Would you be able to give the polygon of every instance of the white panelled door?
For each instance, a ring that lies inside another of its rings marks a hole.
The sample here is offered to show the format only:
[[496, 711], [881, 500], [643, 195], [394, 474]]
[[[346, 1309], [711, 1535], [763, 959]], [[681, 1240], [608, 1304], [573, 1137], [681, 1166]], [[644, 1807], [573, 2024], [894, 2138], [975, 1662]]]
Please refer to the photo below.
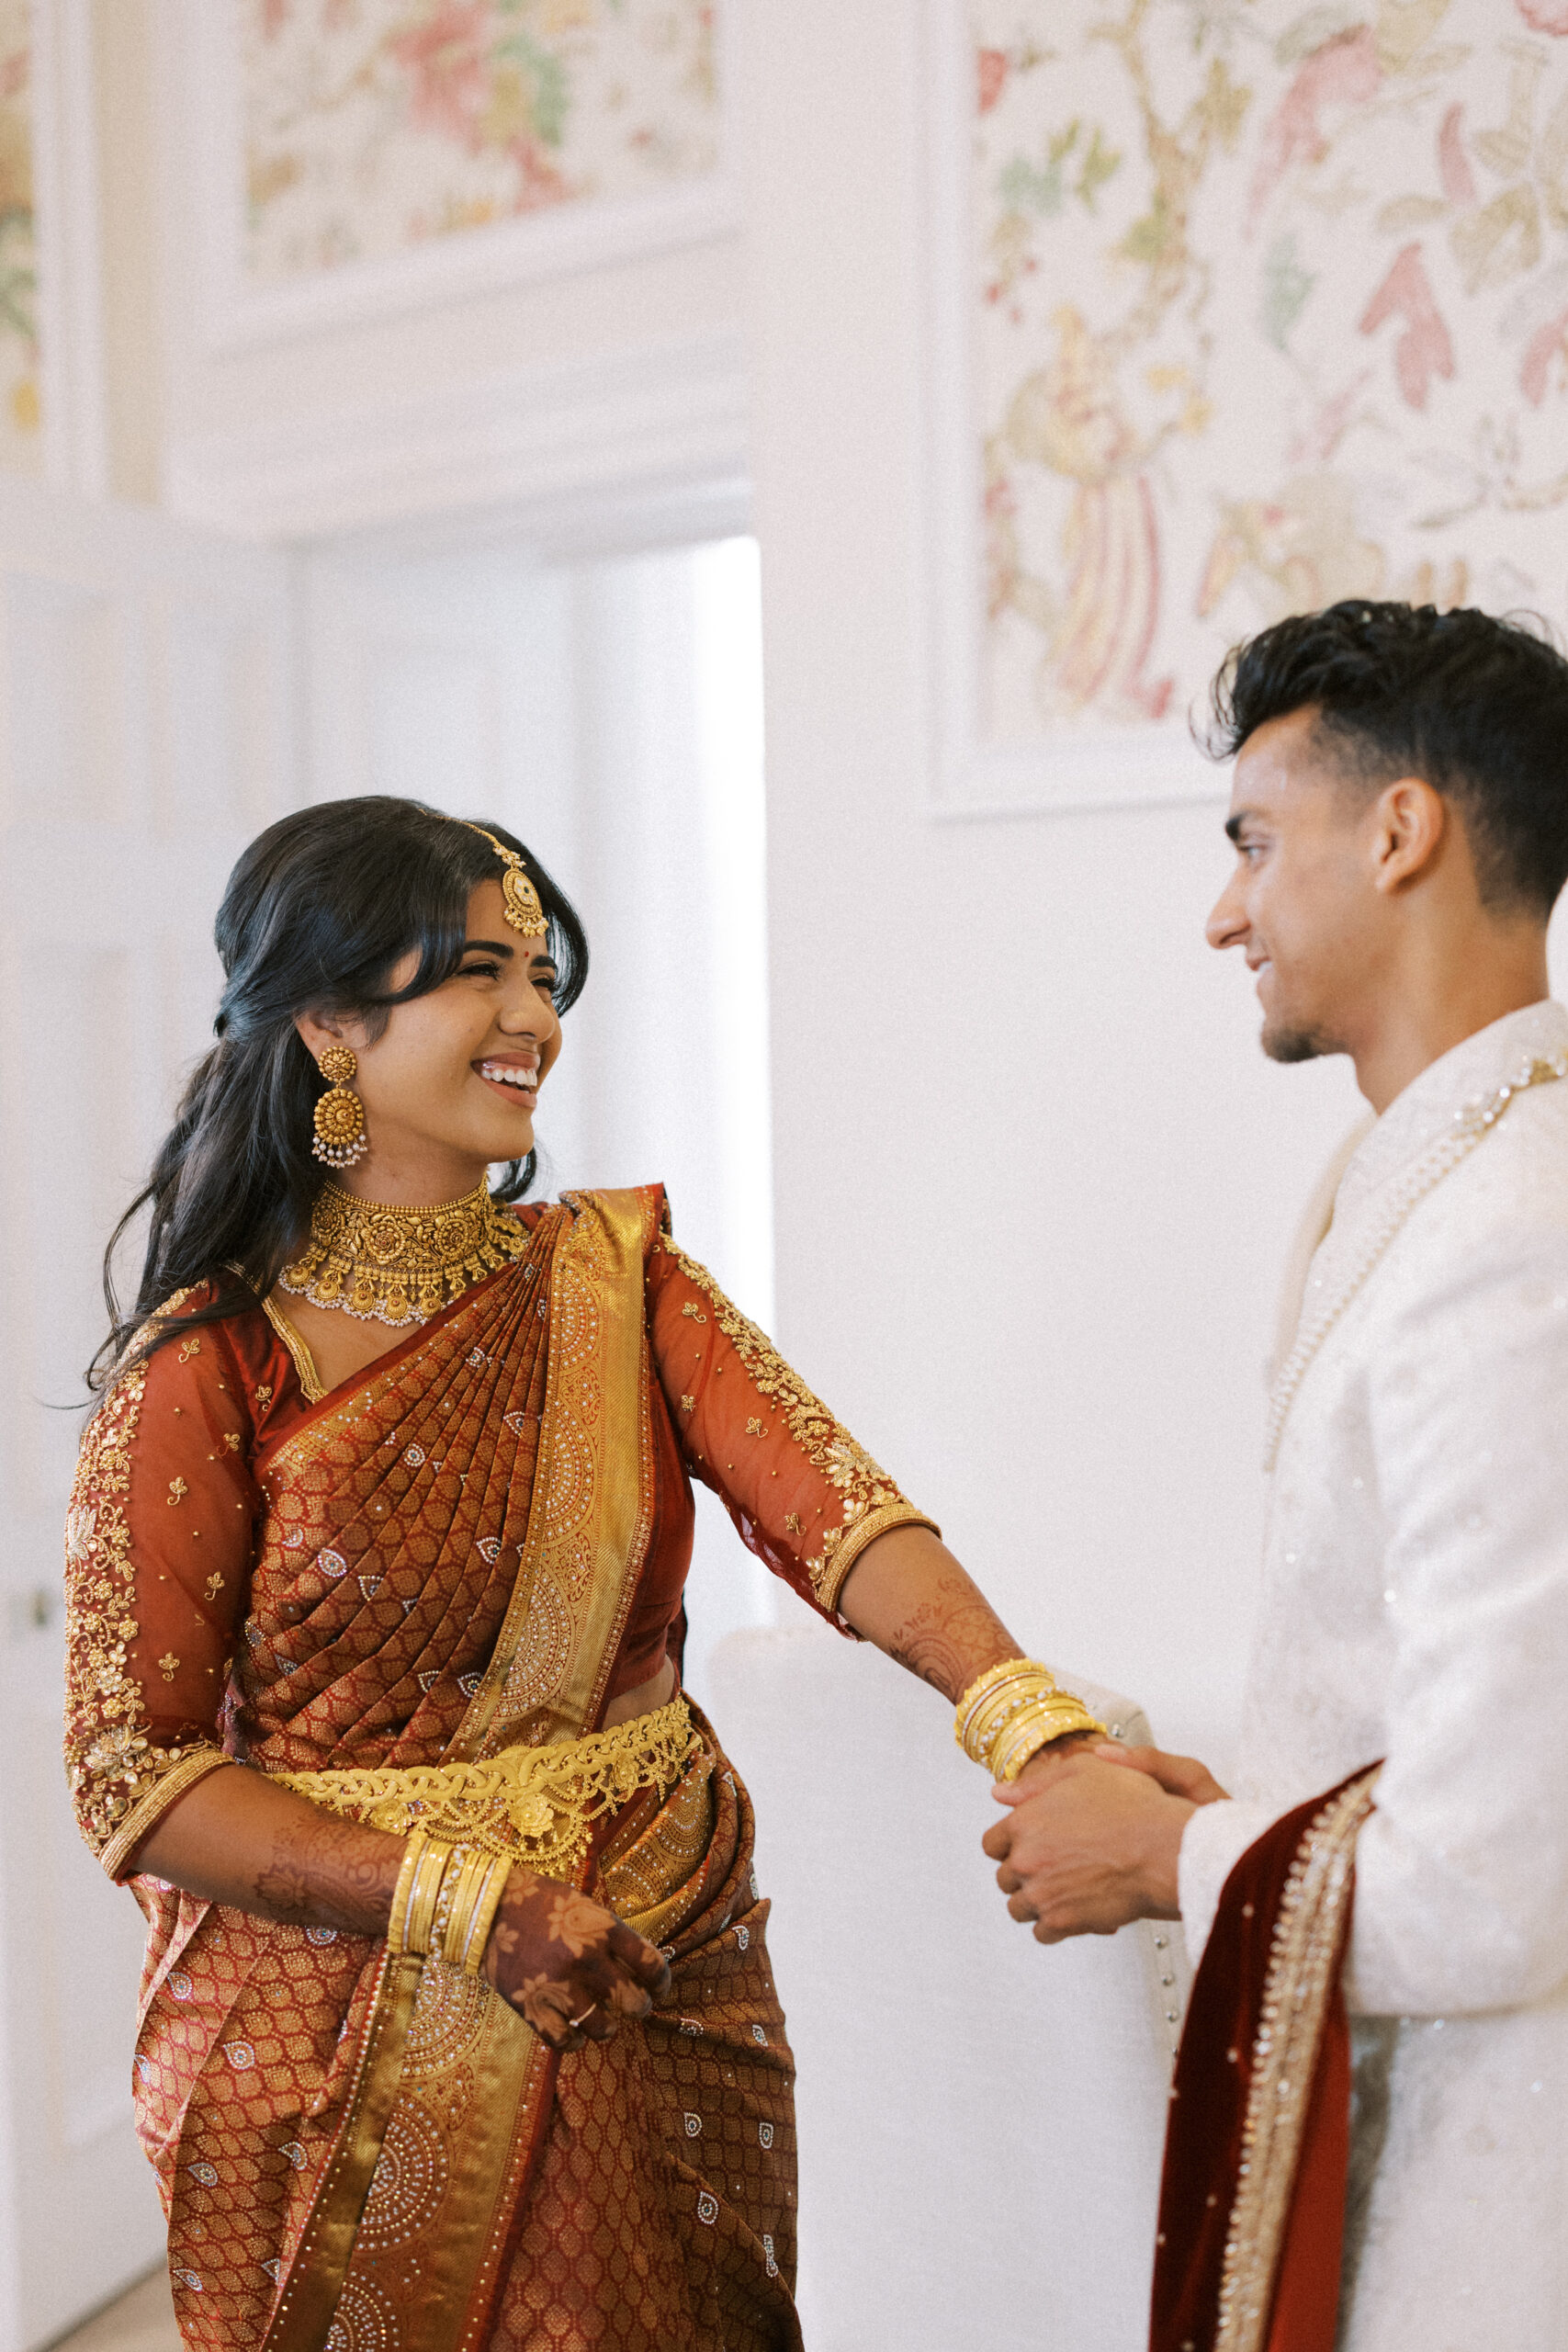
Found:
[[23, 485], [0, 486], [0, 1278], [6, 1353], [0, 1408], [0, 1657], [6, 1755], [0, 1777], [0, 2352], [31, 2352], [157, 2258], [163, 2232], [150, 2172], [132, 2138], [129, 2084], [141, 1926], [130, 1896], [111, 1888], [75, 1836], [60, 1763], [62, 1526], [84, 1399], [82, 1374], [105, 1329], [97, 1271], [107, 1234], [139, 1185], [187, 1069], [207, 1045], [219, 974], [209, 933], [223, 879], [242, 843], [296, 797], [295, 691], [289, 560], [195, 532], [150, 512], [95, 505]]

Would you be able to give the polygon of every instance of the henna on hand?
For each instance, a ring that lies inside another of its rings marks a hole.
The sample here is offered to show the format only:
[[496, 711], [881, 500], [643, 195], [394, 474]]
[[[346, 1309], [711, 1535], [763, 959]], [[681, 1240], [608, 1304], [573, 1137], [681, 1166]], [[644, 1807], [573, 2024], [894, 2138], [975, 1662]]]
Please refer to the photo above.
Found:
[[482, 1973], [550, 2048], [566, 2052], [612, 2037], [623, 2019], [643, 2018], [670, 1987], [669, 1969], [660, 1953], [624, 1922], [581, 1891], [519, 1868], [512, 1871], [486, 1949]]

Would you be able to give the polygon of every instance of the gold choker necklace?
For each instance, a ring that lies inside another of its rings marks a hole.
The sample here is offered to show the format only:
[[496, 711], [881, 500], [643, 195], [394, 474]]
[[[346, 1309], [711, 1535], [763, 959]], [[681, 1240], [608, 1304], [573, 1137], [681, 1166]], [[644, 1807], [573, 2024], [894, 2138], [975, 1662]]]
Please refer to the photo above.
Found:
[[279, 1287], [322, 1307], [335, 1307], [357, 1317], [400, 1327], [426, 1320], [486, 1274], [525, 1253], [531, 1238], [522, 1224], [498, 1207], [485, 1180], [468, 1194], [438, 1206], [412, 1208], [363, 1201], [331, 1182], [325, 1183], [312, 1209], [310, 1240], [299, 1259], [280, 1274]]

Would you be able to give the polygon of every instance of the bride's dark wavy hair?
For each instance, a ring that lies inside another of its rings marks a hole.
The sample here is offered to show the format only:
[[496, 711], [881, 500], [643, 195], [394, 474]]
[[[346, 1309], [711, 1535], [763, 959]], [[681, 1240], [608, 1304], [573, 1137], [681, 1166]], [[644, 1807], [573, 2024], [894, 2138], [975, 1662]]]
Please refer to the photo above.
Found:
[[[328, 1171], [311, 1156], [314, 1107], [323, 1082], [294, 1024], [300, 1012], [358, 1014], [373, 1039], [384, 1030], [391, 1008], [436, 989], [460, 968], [471, 890], [506, 870], [480, 834], [417, 801], [378, 795], [320, 804], [282, 818], [248, 846], [230, 875], [214, 933], [227, 980], [213, 1026], [218, 1042], [197, 1066], [145, 1185], [118, 1224], [104, 1258], [104, 1292], [111, 1328], [87, 1373], [88, 1388], [100, 1394], [139, 1334], [175, 1293], [210, 1282], [214, 1298], [141, 1343], [149, 1353], [180, 1331], [254, 1307], [269, 1291], [299, 1239]], [[486, 818], [485, 830], [523, 856], [549, 921], [548, 946], [559, 971], [553, 999], [563, 1012], [581, 995], [589, 965], [587, 939], [576, 911], [534, 855], [502, 826]], [[152, 1216], [135, 1304], [122, 1313], [113, 1274], [114, 1253], [130, 1226], [150, 1204]], [[495, 1196], [508, 1202], [525, 1196], [536, 1171], [534, 1153], [508, 1166]], [[395, 992], [387, 986], [394, 967], [413, 950], [420, 957], [412, 978]]]

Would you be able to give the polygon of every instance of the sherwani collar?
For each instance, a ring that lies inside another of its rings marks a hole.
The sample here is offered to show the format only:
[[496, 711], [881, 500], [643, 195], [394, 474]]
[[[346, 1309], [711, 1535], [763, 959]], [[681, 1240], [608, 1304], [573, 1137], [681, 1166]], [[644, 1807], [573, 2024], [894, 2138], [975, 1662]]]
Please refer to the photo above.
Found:
[[1391, 1103], [1354, 1152], [1342, 1176], [1335, 1200], [1334, 1225], [1342, 1228], [1390, 1179], [1416, 1159], [1450, 1128], [1456, 1113], [1478, 1097], [1491, 1094], [1529, 1061], [1568, 1050], [1568, 1009], [1551, 998], [1502, 1017], [1466, 1039], [1425, 1069]]
[[1568, 1011], [1550, 999], [1491, 1023], [1429, 1066], [1398, 1096], [1352, 1154], [1339, 1184], [1330, 1225], [1310, 1263], [1293, 1341], [1276, 1370], [1271, 1390], [1264, 1463], [1271, 1469], [1293, 1397], [1325, 1340], [1416, 1204], [1483, 1136], [1510, 1099], [1502, 1090], [1531, 1085], [1548, 1063], [1568, 1077]]

